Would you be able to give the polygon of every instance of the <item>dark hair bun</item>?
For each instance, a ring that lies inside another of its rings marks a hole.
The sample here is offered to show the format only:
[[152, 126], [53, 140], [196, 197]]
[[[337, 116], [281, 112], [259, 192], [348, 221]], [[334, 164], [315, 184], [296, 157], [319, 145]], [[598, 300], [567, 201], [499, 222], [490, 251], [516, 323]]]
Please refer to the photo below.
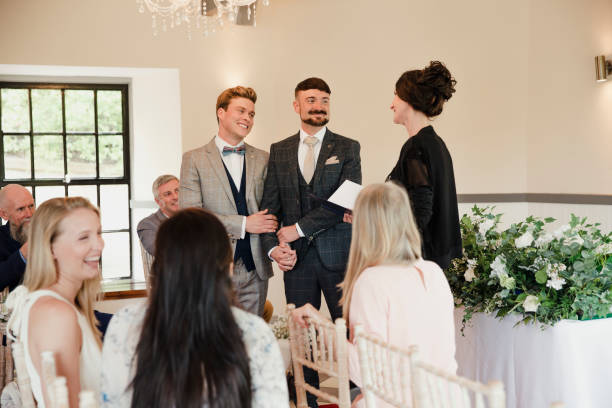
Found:
[[455, 91], [456, 80], [451, 75], [448, 69], [439, 61], [431, 61], [429, 66], [423, 69], [423, 83], [429, 85], [435, 93], [441, 97], [446, 101], [450, 99]]
[[414, 70], [405, 72], [396, 83], [396, 92], [401, 99], [408, 103], [415, 109], [422, 112], [428, 117], [433, 117], [438, 115], [442, 112], [443, 104], [450, 99], [455, 90], [456, 81], [448, 70], [441, 61], [431, 61], [429, 65], [421, 70]]

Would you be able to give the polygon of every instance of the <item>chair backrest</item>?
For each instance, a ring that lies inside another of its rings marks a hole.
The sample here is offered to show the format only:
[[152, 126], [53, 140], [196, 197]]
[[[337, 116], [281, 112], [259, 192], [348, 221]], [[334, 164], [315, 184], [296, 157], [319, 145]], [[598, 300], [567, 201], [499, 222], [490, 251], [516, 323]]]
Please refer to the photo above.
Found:
[[362, 380], [362, 389], [367, 408], [375, 408], [377, 398], [397, 408], [505, 408], [505, 395], [502, 383], [497, 381], [485, 385], [441, 370], [418, 359], [418, 346], [411, 346], [408, 351], [397, 348], [368, 333], [358, 324], [355, 328], [355, 340], [357, 344]]
[[[302, 328], [289, 316], [288, 321], [291, 351], [293, 364], [297, 403], [296, 408], [307, 408], [306, 391], [330, 402], [337, 404], [339, 408], [350, 408], [350, 403], [348, 370], [347, 335], [345, 319], [337, 319], [335, 324], [328, 321], [318, 321], [310, 320], [308, 328]], [[326, 375], [337, 378], [339, 392], [338, 397], [314, 388], [305, 382], [303, 372], [304, 366]], [[287, 308], [289, 314], [296, 308], [291, 303]]]
[[143, 247], [142, 242], [138, 240], [140, 245], [142, 261], [143, 263], [143, 267], [144, 275], [147, 287], [148, 289], [150, 285], [149, 280], [149, 276], [154, 257]]
[[48, 401], [48, 405], [52, 408], [56, 407], [57, 403], [56, 395], [57, 389], [56, 384], [57, 374], [54, 353], [51, 351], [43, 351], [41, 354], [41, 386], [45, 386]]
[[366, 333], [362, 325], [355, 325], [354, 330], [354, 338], [357, 345], [362, 382], [361, 391], [364, 397], [367, 408], [375, 408], [377, 397], [396, 408], [404, 408], [413, 407], [413, 390], [410, 370], [412, 350], [402, 350], [386, 343], [372, 335]]
[[25, 408], [36, 408], [31, 390], [31, 384], [25, 361], [25, 355], [22, 343], [15, 341], [12, 344], [13, 358], [17, 375], [17, 382], [20, 394], [22, 407]]
[[54, 379], [52, 385], [48, 390], [48, 394], [53, 394], [54, 398], [54, 402], [50, 408], [69, 408], [69, 403], [68, 390], [66, 382], [66, 378], [61, 376]]
[[503, 383], [499, 381], [491, 381], [486, 384], [470, 380], [460, 376], [446, 372], [430, 364], [418, 360], [418, 351], [415, 345], [411, 357], [411, 369], [413, 377], [414, 402], [415, 408], [506, 408], [506, 398]]

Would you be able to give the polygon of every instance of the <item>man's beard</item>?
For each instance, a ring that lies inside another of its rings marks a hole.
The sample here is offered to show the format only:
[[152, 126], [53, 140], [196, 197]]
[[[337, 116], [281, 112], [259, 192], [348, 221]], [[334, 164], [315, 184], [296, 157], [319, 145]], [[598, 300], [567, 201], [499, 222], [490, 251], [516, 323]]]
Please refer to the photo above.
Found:
[[312, 126], [320, 127], [325, 125], [329, 122], [329, 118], [326, 117], [320, 120], [317, 120], [313, 118], [302, 119], [303, 123], [305, 123]]
[[13, 239], [21, 244], [23, 244], [27, 241], [28, 237], [28, 229], [29, 223], [25, 222], [18, 226], [17, 226], [13, 224], [9, 224], [10, 232], [10, 234]]

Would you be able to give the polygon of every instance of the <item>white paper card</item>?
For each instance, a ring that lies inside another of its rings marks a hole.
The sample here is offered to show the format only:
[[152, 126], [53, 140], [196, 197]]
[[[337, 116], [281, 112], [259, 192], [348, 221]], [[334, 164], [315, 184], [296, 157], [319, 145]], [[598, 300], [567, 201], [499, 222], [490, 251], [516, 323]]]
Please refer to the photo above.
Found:
[[349, 180], [345, 180], [337, 190], [329, 197], [328, 201], [349, 210], [353, 210], [355, 203], [357, 197], [359, 193], [363, 188], [363, 186], [353, 182]]

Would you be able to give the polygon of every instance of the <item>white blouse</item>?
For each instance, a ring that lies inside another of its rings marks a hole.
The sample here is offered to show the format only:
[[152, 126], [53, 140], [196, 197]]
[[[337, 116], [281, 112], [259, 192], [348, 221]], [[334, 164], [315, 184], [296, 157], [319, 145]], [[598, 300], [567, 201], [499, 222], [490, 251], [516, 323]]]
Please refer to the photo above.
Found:
[[[135, 373], [135, 350], [139, 340], [146, 309], [146, 302], [126, 307], [113, 316], [106, 333], [102, 355], [102, 372], [101, 383], [102, 407], [123, 407], [127, 408], [131, 407], [132, 390], [127, 388], [131, 382]], [[252, 408], [277, 407], [289, 407], [289, 399], [283, 361], [277, 341], [268, 325], [261, 318], [237, 308], [231, 308], [237, 323], [242, 332], [242, 336], [249, 358], [252, 392]]]

